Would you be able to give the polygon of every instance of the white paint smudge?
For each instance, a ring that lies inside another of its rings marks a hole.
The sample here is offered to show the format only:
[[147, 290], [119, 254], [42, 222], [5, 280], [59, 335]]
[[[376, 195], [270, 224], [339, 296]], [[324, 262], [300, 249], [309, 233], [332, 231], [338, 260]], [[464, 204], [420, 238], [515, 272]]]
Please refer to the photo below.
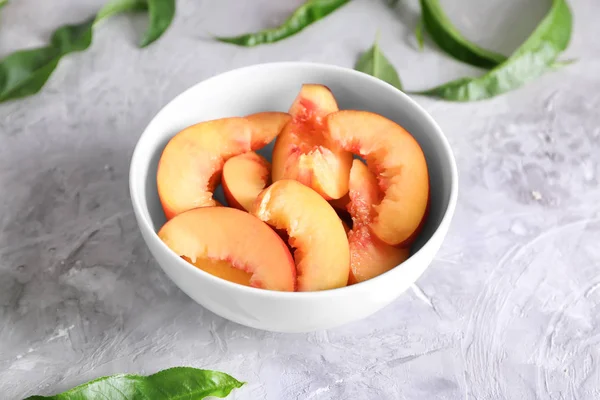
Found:
[[51, 342], [58, 339], [68, 336], [69, 331], [74, 328], [74, 325], [72, 325], [68, 327], [63, 329], [64, 328], [57, 328], [56, 333], [47, 339], [46, 342]]
[[511, 232], [519, 236], [524, 236], [528, 234], [528, 230], [524, 223], [519, 220], [515, 220], [512, 224], [510, 228]]
[[416, 283], [410, 286], [417, 298], [421, 300], [431, 308], [433, 309], [434, 307], [430, 299], [429, 298], [419, 286]]
[[326, 386], [318, 388], [307, 397], [306, 398], [307, 400], [310, 399], [320, 396], [330, 391], [333, 385], [334, 386], [340, 384], [344, 382], [344, 379], [337, 379], [333, 384]]
[[531, 191], [531, 195], [534, 200], [538, 201], [542, 200], [543, 196], [542, 195], [539, 191], [533, 190], [535, 191]]

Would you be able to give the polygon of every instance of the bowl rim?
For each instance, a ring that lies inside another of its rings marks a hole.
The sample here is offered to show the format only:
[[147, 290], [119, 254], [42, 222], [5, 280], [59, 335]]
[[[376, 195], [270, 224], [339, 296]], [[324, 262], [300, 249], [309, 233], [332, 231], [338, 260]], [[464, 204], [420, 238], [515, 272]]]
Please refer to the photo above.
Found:
[[186, 268], [201, 277], [231, 290], [238, 290], [245, 293], [262, 297], [312, 299], [324, 297], [349, 295], [354, 292], [359, 293], [370, 289], [375, 290], [379, 281], [389, 278], [398, 269], [398, 265], [382, 274], [368, 280], [351, 285], [338, 288], [307, 292], [288, 292], [271, 290], [241, 285], [215, 276], [196, 267], [181, 258], [160, 239], [144, 209], [148, 212], [147, 207], [143, 207], [140, 198], [146, 195], [135, 190], [136, 176], [141, 176], [141, 168], [147, 162], [147, 158], [142, 155], [141, 143], [156, 120], [162, 117], [167, 107], [199, 86], [214, 80], [223, 79], [235, 75], [268, 68], [306, 68], [319, 69], [347, 75], [354, 78], [365, 80], [376, 86], [391, 88], [402, 98], [419, 113], [419, 117], [432, 127], [443, 150], [450, 161], [449, 165], [450, 175], [450, 196], [442, 217], [436, 229], [418, 251], [410, 256], [403, 264], [415, 259], [418, 254], [428, 252], [431, 247], [434, 238], [445, 235], [454, 214], [458, 195], [458, 174], [456, 161], [450, 143], [440, 127], [430, 114], [419, 104], [405, 93], [384, 81], [367, 74], [345, 67], [322, 63], [285, 61], [286, 62], [272, 62], [255, 64], [234, 69], [211, 76], [192, 85], [164, 104], [149, 122], [137, 141], [130, 160], [129, 183], [130, 197], [137, 219], [140, 231], [145, 230], [151, 231], [153, 235], [145, 241], [151, 240], [153, 244], [166, 250], [173, 258], [173, 262], [182, 268]]

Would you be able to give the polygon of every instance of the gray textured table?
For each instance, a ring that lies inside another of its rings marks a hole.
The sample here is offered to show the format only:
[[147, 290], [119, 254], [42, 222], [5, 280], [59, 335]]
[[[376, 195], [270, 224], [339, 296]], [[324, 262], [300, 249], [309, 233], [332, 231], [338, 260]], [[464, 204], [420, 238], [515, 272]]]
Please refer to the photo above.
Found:
[[[358, 0], [302, 34], [271, 46], [243, 49], [206, 40], [207, 33], [237, 33], [272, 25], [282, 20], [299, 2], [181, 0], [174, 25], [161, 40], [143, 51], [135, 47], [144, 26], [144, 17], [116, 17], [97, 29], [92, 49], [65, 59], [40, 95], [0, 106], [0, 399], [19, 399], [26, 395], [54, 393], [99, 376], [121, 372], [151, 373], [178, 364], [223, 370], [250, 383], [231, 398], [244, 399], [600, 399], [600, 172], [600, 4], [597, 0], [571, 0], [575, 21], [574, 37], [567, 55], [578, 58], [578, 63], [542, 78], [513, 93], [482, 103], [459, 104], [416, 98], [435, 117], [448, 136], [458, 160], [461, 182], [458, 208], [449, 235], [435, 261], [414, 288], [385, 309], [363, 321], [325, 332], [291, 335], [261, 332], [231, 323], [199, 307], [173, 285], [152, 260], [136, 228], [128, 196], [128, 163], [136, 140], [153, 115], [176, 94], [204, 78], [240, 66], [276, 60], [303, 60], [352, 66], [358, 53], [370, 46], [378, 28], [383, 49], [397, 67], [408, 88], [416, 89], [476, 71], [443, 56], [431, 46], [420, 54], [411, 35], [417, 19], [415, 2], [402, 2], [394, 13], [378, 1]], [[548, 7], [548, 1], [443, 1], [450, 15], [469, 36], [494, 49], [509, 51], [527, 36]], [[14, 0], [1, 14], [0, 45], [2, 55], [21, 47], [40, 45], [59, 24], [83, 20], [99, 8], [101, 1], [51, 1]]]

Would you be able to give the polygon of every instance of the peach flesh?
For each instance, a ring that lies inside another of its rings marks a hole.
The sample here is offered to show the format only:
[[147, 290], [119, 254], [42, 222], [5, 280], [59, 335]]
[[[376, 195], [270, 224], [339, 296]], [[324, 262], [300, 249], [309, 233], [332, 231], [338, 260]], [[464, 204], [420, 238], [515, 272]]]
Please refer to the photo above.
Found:
[[223, 168], [222, 183], [224, 193], [228, 203], [232, 207], [246, 211], [250, 211], [254, 201], [258, 195], [270, 183], [270, 163], [261, 156], [253, 152], [249, 152], [233, 157], [226, 161]]
[[[204, 207], [186, 211], [169, 220], [157, 234], [169, 248], [199, 268], [228, 280], [266, 289], [284, 291], [294, 291], [296, 282], [296, 268], [292, 257], [286, 245], [276, 233], [266, 224], [250, 214], [236, 209], [224, 207]], [[235, 268], [250, 275], [249, 281], [243, 281], [247, 275], [232, 272], [228, 268]]]
[[398, 124], [380, 115], [365, 111], [343, 110], [327, 116], [328, 132], [332, 140], [338, 143], [346, 150], [363, 157], [366, 161], [369, 168], [376, 176], [378, 186], [383, 196], [374, 206], [375, 215], [370, 226], [373, 233], [384, 242], [390, 245], [409, 245], [414, 238], [424, 218], [428, 204], [429, 190], [429, 179], [426, 161], [421, 148], [414, 138]]
[[252, 274], [251, 274], [241, 269], [234, 268], [229, 262], [225, 261], [205, 259], [197, 259], [196, 262], [192, 262], [188, 257], [183, 256], [184, 259], [199, 268], [211, 274], [226, 280], [246, 286], [252, 286], [251, 284]]
[[377, 276], [395, 267], [407, 259], [410, 253], [408, 249], [391, 246], [378, 239], [371, 231], [370, 227], [374, 218], [374, 212], [373, 205], [379, 203], [383, 195], [379, 189], [376, 178], [369, 170], [365, 164], [359, 160], [354, 160], [350, 175], [349, 188], [349, 202], [347, 208], [353, 218], [353, 228], [348, 234], [350, 250], [351, 269], [349, 280], [350, 284], [360, 282]]
[[326, 199], [337, 199], [345, 195], [348, 189], [347, 185], [352, 158], [351, 154], [344, 150], [336, 143], [328, 139], [324, 132], [326, 128], [324, 122], [327, 115], [338, 110], [337, 102], [328, 88], [322, 85], [304, 84], [289, 111], [293, 119], [278, 137], [273, 150], [273, 182], [284, 179], [294, 179], [315, 190]]
[[409, 258], [410, 252], [410, 248], [398, 248], [386, 244], [373, 235], [368, 227], [363, 225], [355, 228], [348, 233], [350, 249], [351, 268], [349, 278], [349, 285], [367, 280], [382, 274], [396, 267]]
[[252, 213], [262, 220], [277, 229], [285, 229], [289, 237], [289, 243], [294, 249], [294, 256], [297, 272], [297, 291], [312, 291], [330, 289], [346, 286], [349, 273], [349, 251], [348, 242], [342, 222], [333, 209], [318, 193], [294, 180], [281, 180], [274, 183], [262, 192], [256, 200]]
[[244, 117], [234, 117], [202, 122], [184, 129], [172, 138], [167, 144], [160, 158], [157, 174], [157, 184], [159, 197], [168, 220], [181, 212], [198, 207], [214, 206], [213, 192], [220, 181], [222, 169], [225, 161], [233, 156], [261, 148], [273, 140], [290, 119], [287, 113], [267, 112], [254, 114]]

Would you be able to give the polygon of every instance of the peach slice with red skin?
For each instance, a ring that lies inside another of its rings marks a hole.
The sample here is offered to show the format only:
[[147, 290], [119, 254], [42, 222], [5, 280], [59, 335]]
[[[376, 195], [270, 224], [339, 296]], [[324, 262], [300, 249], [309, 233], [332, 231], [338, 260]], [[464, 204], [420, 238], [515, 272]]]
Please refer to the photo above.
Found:
[[330, 140], [325, 133], [326, 127], [324, 123], [327, 115], [338, 110], [338, 105], [331, 91], [324, 85], [304, 84], [289, 111], [293, 119], [277, 138], [273, 151], [272, 166], [272, 178], [274, 182], [284, 179], [294, 179], [315, 190], [326, 199], [339, 199], [347, 193], [349, 173], [352, 161], [352, 155], [343, 149], [335, 142]]
[[410, 255], [410, 248], [398, 248], [389, 245], [380, 240], [372, 233], [368, 227], [363, 225], [353, 229], [348, 235], [350, 246], [350, 251], [351, 267], [348, 284], [353, 284], [367, 280], [382, 274], [392, 269], [408, 259]]
[[289, 243], [294, 250], [294, 256], [297, 274], [297, 291], [313, 291], [331, 289], [346, 286], [349, 274], [349, 251], [348, 240], [342, 222], [328, 202], [312, 189], [294, 180], [281, 180], [272, 184], [259, 195], [254, 205], [252, 213], [260, 219], [277, 229], [285, 229], [289, 236]]
[[271, 167], [270, 163], [264, 158], [254, 152], [249, 152], [231, 158], [225, 162], [222, 175], [222, 185], [225, 196], [229, 205], [244, 211], [250, 211], [255, 200], [260, 192], [269, 184]]
[[189, 210], [177, 215], [166, 223], [157, 234], [171, 250], [199, 268], [227, 280], [251, 286], [278, 291], [294, 291], [296, 280], [296, 269], [293, 258], [286, 245], [276, 233], [266, 224], [250, 214], [236, 209], [224, 207], [205, 207]]
[[386, 244], [408, 246], [414, 240], [424, 218], [428, 206], [429, 192], [429, 181], [427, 165], [422, 149], [412, 135], [399, 125], [383, 116], [365, 111], [344, 110], [327, 115], [327, 124], [329, 137], [346, 150], [359, 155], [365, 159], [370, 170], [375, 174], [382, 197], [373, 207], [375, 213], [369, 229]]
[[395, 267], [407, 259], [410, 253], [410, 249], [391, 246], [383, 242], [371, 232], [370, 225], [373, 221], [374, 217], [373, 205], [378, 204], [383, 196], [379, 189], [375, 175], [370, 172], [366, 165], [359, 160], [354, 160], [350, 173], [348, 210], [353, 218], [353, 228], [348, 234], [350, 253], [350, 261], [351, 269], [349, 279], [349, 284], [360, 282], [373, 278]]
[[246, 286], [252, 286], [251, 281], [253, 275], [244, 270], [233, 267], [230, 262], [217, 260], [203, 259], [197, 259], [196, 262], [192, 262], [188, 257], [183, 256], [184, 259], [200, 269], [211, 274], [226, 280]]
[[187, 210], [199, 207], [214, 206], [213, 192], [220, 180], [224, 163], [233, 156], [259, 149], [273, 140], [290, 120], [289, 114], [277, 112], [264, 112], [250, 115], [246, 117], [232, 117], [202, 122], [186, 128], [174, 136], [167, 144], [160, 158], [157, 173], [157, 184], [159, 197], [167, 219]]

